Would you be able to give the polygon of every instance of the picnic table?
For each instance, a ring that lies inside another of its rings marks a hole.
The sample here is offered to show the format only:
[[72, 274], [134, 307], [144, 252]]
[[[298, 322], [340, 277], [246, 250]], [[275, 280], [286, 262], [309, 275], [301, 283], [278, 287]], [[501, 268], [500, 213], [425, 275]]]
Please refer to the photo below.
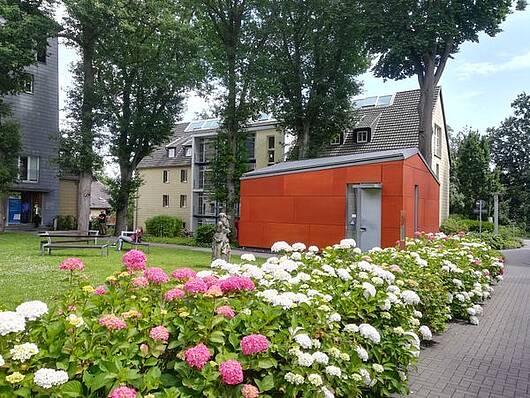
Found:
[[98, 231], [91, 231], [87, 234], [79, 231], [48, 231], [38, 235], [43, 238], [40, 248], [42, 256], [47, 251], [50, 255], [53, 249], [94, 249], [101, 250], [101, 255], [105, 255], [108, 256], [108, 248], [109, 244], [108, 239], [111, 236], [103, 235], [99, 235]]

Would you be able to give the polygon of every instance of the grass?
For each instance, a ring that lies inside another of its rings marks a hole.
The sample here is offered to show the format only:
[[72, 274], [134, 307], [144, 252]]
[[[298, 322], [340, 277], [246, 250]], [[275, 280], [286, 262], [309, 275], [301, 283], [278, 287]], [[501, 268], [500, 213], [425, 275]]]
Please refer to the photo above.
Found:
[[[113, 272], [121, 269], [121, 257], [124, 252], [116, 252], [114, 248], [110, 248], [108, 257], [101, 256], [98, 250], [75, 249], [69, 250], [58, 250], [49, 255], [40, 256], [39, 247], [40, 237], [26, 233], [5, 233], [0, 235], [0, 307], [12, 309], [21, 302], [29, 300], [40, 300], [49, 302], [67, 287], [65, 272], [58, 269], [59, 263], [64, 259], [70, 257], [79, 257], [85, 262], [85, 275], [93, 285], [101, 284]], [[158, 266], [168, 271], [184, 266], [199, 269], [207, 267], [210, 261], [210, 253], [154, 247], [151, 247], [148, 257], [148, 266]]]

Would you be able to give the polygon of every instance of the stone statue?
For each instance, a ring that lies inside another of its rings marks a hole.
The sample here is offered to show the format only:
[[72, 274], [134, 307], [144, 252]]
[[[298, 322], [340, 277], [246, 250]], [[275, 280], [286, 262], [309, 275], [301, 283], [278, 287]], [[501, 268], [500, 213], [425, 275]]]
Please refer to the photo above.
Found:
[[212, 260], [218, 259], [222, 259], [226, 261], [230, 261], [231, 248], [229, 239], [230, 229], [230, 225], [228, 216], [224, 213], [220, 213], [212, 243]]

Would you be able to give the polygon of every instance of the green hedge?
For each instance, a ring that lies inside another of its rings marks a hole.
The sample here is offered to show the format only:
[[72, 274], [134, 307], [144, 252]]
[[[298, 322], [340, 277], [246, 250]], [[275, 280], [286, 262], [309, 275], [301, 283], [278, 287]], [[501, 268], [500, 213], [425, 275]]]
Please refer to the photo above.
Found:
[[180, 218], [171, 216], [163, 215], [159, 215], [148, 219], [147, 219], [145, 223], [146, 227], [146, 232], [151, 235], [158, 237], [173, 237], [178, 236], [181, 232], [183, 228], [183, 222]]
[[[457, 216], [452, 216], [444, 220], [440, 228], [444, 233], [448, 234], [452, 234], [460, 232], [479, 232], [480, 228], [478, 220], [469, 219], [465, 219]], [[493, 232], [494, 227], [493, 223], [486, 221], [482, 221], [482, 231], [488, 231]]]
[[75, 217], [70, 215], [65, 215], [67, 216], [57, 216], [56, 220], [57, 222], [56, 228], [60, 231], [72, 230], [76, 230], [77, 228], [77, 221]]
[[209, 245], [212, 243], [214, 234], [215, 234], [215, 225], [211, 224], [206, 224], [198, 227], [195, 234], [195, 239], [198, 245]]

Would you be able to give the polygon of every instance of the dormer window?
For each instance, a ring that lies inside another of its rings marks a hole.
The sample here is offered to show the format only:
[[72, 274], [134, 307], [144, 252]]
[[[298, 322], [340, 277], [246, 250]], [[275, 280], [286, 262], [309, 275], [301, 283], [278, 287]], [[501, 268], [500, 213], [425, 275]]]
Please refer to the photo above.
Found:
[[344, 134], [342, 133], [340, 133], [333, 138], [330, 143], [332, 145], [339, 145], [343, 143], [344, 138]]
[[172, 147], [170, 148], [168, 148], [168, 157], [171, 158], [175, 158], [176, 156], [176, 148]]
[[353, 137], [355, 141], [355, 143], [361, 144], [362, 143], [367, 143], [371, 141], [371, 130], [368, 128], [361, 128], [363, 129], [358, 129], [354, 130], [353, 135]]
[[187, 146], [186, 148], [185, 146], [184, 152], [186, 157], [190, 157], [192, 153], [192, 151], [191, 146]]

